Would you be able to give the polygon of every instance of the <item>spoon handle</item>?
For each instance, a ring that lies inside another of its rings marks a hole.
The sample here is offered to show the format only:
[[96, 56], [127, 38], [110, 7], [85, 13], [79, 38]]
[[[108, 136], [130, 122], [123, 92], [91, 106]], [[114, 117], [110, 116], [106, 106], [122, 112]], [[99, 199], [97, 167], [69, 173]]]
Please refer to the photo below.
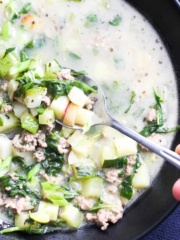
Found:
[[157, 144], [151, 141], [143, 136], [121, 124], [117, 121], [115, 119], [111, 119], [111, 126], [120, 132], [136, 141], [146, 147], [150, 150], [154, 152], [166, 160], [179, 169], [180, 169], [180, 155], [179, 155], [172, 151]]

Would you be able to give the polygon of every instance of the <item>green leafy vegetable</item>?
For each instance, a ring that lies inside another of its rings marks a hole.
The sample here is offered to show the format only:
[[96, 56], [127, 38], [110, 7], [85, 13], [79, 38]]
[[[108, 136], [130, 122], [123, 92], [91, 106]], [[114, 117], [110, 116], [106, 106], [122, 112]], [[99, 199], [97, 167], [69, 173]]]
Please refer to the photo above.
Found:
[[5, 9], [5, 13], [6, 17], [10, 20], [12, 20], [15, 14], [18, 15], [16, 14], [17, 4], [15, 0], [10, 0], [8, 4], [6, 5]]
[[72, 84], [72, 86], [75, 86], [83, 90], [86, 95], [89, 95], [91, 93], [96, 93], [97, 91], [97, 86], [90, 86], [84, 83], [82, 82], [84, 81], [73, 80], [75, 81], [73, 81], [69, 84]]
[[12, 75], [16, 74], [21, 73], [27, 70], [31, 60], [28, 60], [18, 63], [10, 69], [10, 74]]
[[155, 121], [151, 122], [150, 123], [149, 121], [148, 126], [147, 126], [139, 133], [145, 137], [147, 137], [151, 135], [153, 133], [157, 131], [159, 127]]
[[47, 224], [41, 224], [35, 221], [31, 220], [25, 221], [27, 222], [27, 226], [25, 227], [19, 228], [21, 227], [12, 227], [1, 230], [0, 233], [2, 234], [14, 232], [21, 231], [26, 232], [30, 234], [44, 234], [49, 232], [58, 231], [62, 231], [60, 230], [66, 231], [64, 230], [69, 231], [73, 229], [67, 226], [62, 220], [58, 219], [57, 221], [51, 222]]
[[[34, 199], [40, 199], [41, 197], [40, 193], [30, 189], [27, 186], [26, 178], [22, 177], [23, 176], [18, 176], [18, 180], [14, 180], [9, 176], [2, 176], [4, 177], [0, 177], [0, 183], [1, 181], [0, 189], [4, 191], [8, 196], [13, 197], [17, 195], [20, 195], [25, 197], [28, 196]], [[9, 191], [5, 190], [9, 187], [10, 187], [10, 189]]]
[[52, 175], [55, 176], [60, 173], [61, 170], [64, 162], [64, 155], [62, 154], [60, 154], [56, 152], [52, 149], [48, 147], [44, 150], [46, 158], [45, 160], [41, 162], [41, 165], [42, 167], [48, 175]]
[[58, 143], [62, 137], [62, 133], [58, 131], [54, 131], [52, 132], [46, 136], [46, 142], [48, 146], [49, 147], [58, 153]]
[[84, 76], [88, 74], [84, 71], [77, 71], [79, 72], [72, 71], [71, 74], [73, 76]]
[[31, 180], [38, 172], [39, 174], [40, 168], [40, 164], [35, 164], [32, 169], [28, 172], [27, 179], [27, 180]]
[[177, 126], [173, 128], [160, 128], [156, 130], [156, 133], [168, 133], [175, 132], [180, 130], [180, 126]]
[[113, 26], [119, 26], [122, 20], [122, 18], [118, 15], [116, 15], [114, 19], [111, 21], [109, 21], [109, 24]]
[[97, 89], [96, 87], [92, 87], [80, 81], [76, 80], [68, 80], [64, 81], [52, 80], [47, 80], [44, 82], [49, 94], [54, 98], [56, 98], [60, 96], [67, 95], [69, 93], [73, 86], [75, 86], [83, 90], [86, 95], [89, 95], [91, 93], [96, 93]]
[[11, 209], [6, 209], [5, 211], [6, 215], [9, 219], [13, 219], [14, 217], [13, 210]]
[[4, 59], [6, 56], [7, 55], [15, 50], [15, 48], [8, 48], [8, 50], [7, 48], [3, 57]]
[[91, 14], [87, 16], [86, 21], [84, 26], [88, 28], [94, 27], [98, 21], [98, 18], [96, 14]]
[[43, 114], [44, 112], [47, 108], [47, 107], [45, 103], [46, 102], [42, 102], [40, 106], [38, 108], [38, 114]]
[[71, 188], [67, 182], [66, 184], [64, 184], [60, 186], [60, 190], [63, 194], [65, 199], [71, 200], [72, 199], [76, 197], [77, 195], [78, 197], [78, 194], [72, 187]]
[[[66, 199], [70, 200], [72, 199], [76, 196], [78, 196], [77, 192], [73, 190], [73, 188], [68, 185], [70, 184], [67, 183], [60, 186], [54, 183], [44, 182], [42, 182], [41, 185], [42, 186], [45, 197], [47, 198], [57, 205], [62, 204], [68, 204], [68, 202], [64, 200]], [[54, 202], [57, 201], [61, 201], [58, 204]], [[64, 206], [66, 205], [62, 205], [60, 206]]]
[[31, 12], [32, 8], [32, 6], [30, 2], [24, 5], [22, 9], [18, 12], [17, 11], [17, 6], [16, 1], [12, 0], [6, 7], [6, 14], [9, 19], [12, 22], [10, 23], [14, 23], [15, 20], [20, 18], [23, 14], [27, 14], [27, 13]]
[[78, 178], [91, 177], [98, 175], [96, 173], [96, 168], [93, 166], [81, 166], [77, 168], [77, 172], [76, 173]]
[[19, 15], [24, 14], [25, 14], [29, 13], [32, 9], [32, 5], [29, 1], [29, 3], [25, 4], [23, 8], [19, 11]]
[[36, 86], [36, 83], [32, 81], [30, 77], [25, 76], [21, 77], [20, 77], [15, 80], [19, 82], [19, 84], [17, 90], [15, 92], [14, 96], [16, 97], [20, 97], [20, 96], [24, 97], [25, 96], [25, 92], [29, 89], [30, 89]]
[[108, 204], [102, 203], [104, 202], [100, 199], [98, 199], [98, 200], [94, 205], [93, 207], [88, 210], [91, 212], [96, 212], [101, 209], [106, 209], [115, 207], [117, 206], [112, 204]]
[[38, 49], [42, 47], [46, 43], [46, 39], [44, 35], [42, 35], [38, 38], [36, 38], [29, 42], [25, 47], [25, 49]]
[[146, 137], [150, 136], [153, 133], [158, 131], [158, 129], [159, 129], [163, 126], [165, 121], [164, 121], [163, 117], [164, 113], [163, 115], [163, 110], [161, 104], [162, 100], [161, 99], [154, 90], [154, 95], [156, 102], [155, 106], [154, 107], [156, 111], [156, 115], [157, 117], [156, 121], [149, 122], [147, 126], [145, 126], [143, 130], [139, 133], [142, 135]]
[[29, 58], [27, 54], [24, 50], [21, 50], [20, 53], [20, 58], [21, 62], [23, 62], [29, 60]]
[[63, 82], [59, 81], [55, 81], [51, 80], [53, 81], [46, 81], [46, 86], [49, 94], [54, 98], [56, 98], [60, 96], [66, 95], [66, 84]]
[[20, 58], [22, 62], [25, 61], [29, 60], [28, 54], [31, 50], [35, 50], [40, 48], [44, 46], [46, 43], [46, 37], [43, 35], [38, 36], [40, 37], [35, 38], [26, 45], [20, 52]]
[[129, 111], [131, 107], [134, 102], [135, 97], [136, 95], [134, 91], [132, 91], [130, 99], [130, 103], [129, 106], [125, 112], [125, 113], [129, 113], [127, 112]]
[[86, 179], [94, 177], [97, 177], [98, 176], [103, 178], [104, 177], [104, 173], [102, 171], [98, 170], [97, 170], [95, 166], [83, 165], [81, 166], [79, 166], [73, 169], [74, 171], [74, 176], [70, 178], [70, 181], [72, 181], [80, 179]]
[[134, 175], [129, 175], [131, 176], [127, 176], [123, 181], [121, 185], [120, 195], [128, 199], [128, 200], [131, 199], [132, 195], [133, 195], [133, 191], [132, 182]]
[[15, 12], [11, 18], [10, 19], [11, 23], [13, 24], [16, 19], [20, 18], [20, 15], [19, 14]]
[[12, 158], [12, 162], [17, 165], [19, 170], [22, 169], [23, 170], [27, 168], [27, 167], [24, 162], [24, 158], [19, 156], [15, 156]]
[[120, 186], [120, 195], [128, 199], [128, 200], [132, 198], [133, 194], [133, 191], [132, 182], [136, 169], [138, 169], [141, 165], [139, 157], [140, 158], [139, 154], [138, 153], [136, 157], [136, 162], [134, 166], [133, 165], [133, 169], [131, 175], [125, 177]]
[[68, 51], [69, 56], [70, 56], [75, 59], [80, 60], [82, 58], [80, 56], [75, 53], [71, 51]]
[[157, 125], [160, 127], [162, 127], [164, 123], [163, 116], [163, 112], [161, 104], [162, 100], [161, 99], [154, 90], [154, 95], [156, 102], [156, 103], [155, 107], [157, 111]]

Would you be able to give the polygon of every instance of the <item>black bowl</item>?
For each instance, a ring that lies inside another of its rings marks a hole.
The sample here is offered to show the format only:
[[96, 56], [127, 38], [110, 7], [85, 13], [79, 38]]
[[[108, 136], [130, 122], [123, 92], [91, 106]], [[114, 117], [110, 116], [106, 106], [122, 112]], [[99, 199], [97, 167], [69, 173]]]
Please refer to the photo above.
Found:
[[[0, 240], [13, 240], [17, 239], [22, 240], [46, 240], [55, 240], [59, 239], [64, 240], [110, 240], [108, 239], [115, 240], [132, 240], [139, 239], [142, 237], [165, 218], [177, 205], [177, 203], [172, 196], [172, 187], [176, 179], [178, 179], [180, 175], [180, 171], [169, 164], [165, 163], [162, 169], [150, 188], [135, 202], [125, 211], [124, 218], [116, 224], [109, 227], [107, 231], [102, 231], [97, 227], [94, 226], [90, 227], [85, 227], [74, 232], [68, 233], [52, 233], [41, 236], [37, 235], [30, 236], [30, 235], [20, 233], [11, 235], [1, 235]], [[177, 87], [179, 92], [180, 86], [180, 33], [179, 29], [180, 23], [180, 10], [178, 7], [179, 0], [152, 0], [148, 1], [142, 0], [129, 0], [128, 2], [136, 8], [148, 19], [158, 32], [163, 40], [167, 48], [171, 58], [177, 78]], [[173, 150], [180, 141], [180, 133], [177, 133], [172, 146]]]

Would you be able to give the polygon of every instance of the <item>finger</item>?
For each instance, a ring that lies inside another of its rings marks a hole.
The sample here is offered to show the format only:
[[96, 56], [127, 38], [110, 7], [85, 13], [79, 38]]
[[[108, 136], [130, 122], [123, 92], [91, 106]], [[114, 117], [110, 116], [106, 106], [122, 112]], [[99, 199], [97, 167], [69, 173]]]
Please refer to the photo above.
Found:
[[174, 198], [178, 201], [180, 201], [180, 179], [178, 179], [175, 183], [173, 187], [172, 191]]
[[180, 144], [176, 146], [175, 151], [176, 153], [180, 155]]

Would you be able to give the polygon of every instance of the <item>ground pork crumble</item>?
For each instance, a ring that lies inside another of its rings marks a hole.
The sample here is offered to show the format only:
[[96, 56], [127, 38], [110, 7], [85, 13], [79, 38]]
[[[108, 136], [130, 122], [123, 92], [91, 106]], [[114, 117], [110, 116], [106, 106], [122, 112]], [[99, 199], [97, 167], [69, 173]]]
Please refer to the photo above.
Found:
[[50, 106], [51, 101], [50, 97], [46, 96], [44, 96], [43, 95], [42, 100], [46, 105], [47, 107]]
[[46, 125], [46, 130], [49, 134], [55, 127], [55, 123], [50, 123], [52, 124]]
[[1, 197], [0, 204], [0, 206], [4, 206], [3, 205], [7, 208], [12, 208], [10, 209], [17, 210], [15, 211], [19, 214], [23, 211], [27, 211], [33, 209], [34, 207], [33, 205], [32, 207], [29, 196], [23, 197], [14, 198], [10, 198], [5, 194], [4, 193]]
[[130, 155], [127, 157], [128, 161], [128, 163], [126, 169], [126, 174], [127, 176], [131, 175], [133, 170], [133, 166], [135, 165], [136, 161], [136, 155], [134, 154], [135, 155]]
[[110, 183], [120, 183], [121, 181], [119, 177], [119, 173], [122, 171], [114, 169], [112, 170], [108, 170], [105, 175], [106, 177], [106, 181]]
[[69, 144], [65, 138], [61, 137], [57, 145], [58, 151], [60, 154], [68, 153], [69, 151], [69, 149], [68, 149], [70, 145]]
[[7, 92], [8, 88], [8, 83], [10, 82], [5, 80], [1, 85], [1, 89], [5, 92]]
[[7, 113], [12, 112], [13, 108], [11, 105], [6, 104], [2, 104], [1, 109], [2, 112]]
[[61, 72], [58, 73], [58, 79], [61, 80], [74, 80], [74, 78], [75, 77], [71, 76], [70, 72], [71, 74], [71, 70], [69, 69], [62, 69]]
[[146, 117], [146, 121], [149, 122], [156, 121], [157, 119], [157, 113], [156, 109], [153, 108], [149, 110]]
[[116, 194], [118, 190], [119, 189], [115, 186], [113, 185], [109, 185], [111, 186], [108, 186], [108, 192], [113, 193], [111, 194]]
[[88, 97], [87, 100], [86, 105], [85, 103], [85, 107], [89, 110], [92, 110], [93, 108], [93, 106], [96, 100], [97, 99]]
[[62, 175], [60, 175], [56, 177], [47, 175], [44, 170], [41, 170], [40, 173], [41, 176], [47, 181], [51, 183], [59, 184], [62, 183], [62, 182], [64, 178]]
[[41, 147], [37, 148], [36, 152], [33, 154], [33, 157], [38, 161], [36, 162], [40, 162], [44, 160], [45, 160], [45, 156], [46, 158], [43, 148], [39, 148]]
[[91, 222], [94, 221], [101, 226], [101, 230], [106, 230], [110, 222], [114, 224], [120, 219], [122, 218], [123, 214], [123, 210], [119, 208], [115, 209], [117, 210], [113, 209], [102, 209], [100, 210], [96, 213], [87, 213], [86, 216], [86, 220]]
[[8, 173], [8, 174], [11, 178], [13, 181], [16, 181], [20, 178], [16, 176], [15, 177], [15, 173]]
[[15, 148], [22, 152], [27, 151], [35, 151], [36, 147], [38, 145], [43, 148], [46, 148], [47, 146], [46, 141], [45, 143], [46, 135], [40, 130], [35, 134], [31, 134], [26, 131], [23, 131], [22, 135], [18, 134], [13, 138], [12, 143]]
[[94, 203], [95, 203], [94, 199], [86, 198], [83, 196], [79, 196], [74, 199], [74, 200], [76, 204], [80, 207], [80, 209], [84, 210], [88, 210], [93, 207]]

